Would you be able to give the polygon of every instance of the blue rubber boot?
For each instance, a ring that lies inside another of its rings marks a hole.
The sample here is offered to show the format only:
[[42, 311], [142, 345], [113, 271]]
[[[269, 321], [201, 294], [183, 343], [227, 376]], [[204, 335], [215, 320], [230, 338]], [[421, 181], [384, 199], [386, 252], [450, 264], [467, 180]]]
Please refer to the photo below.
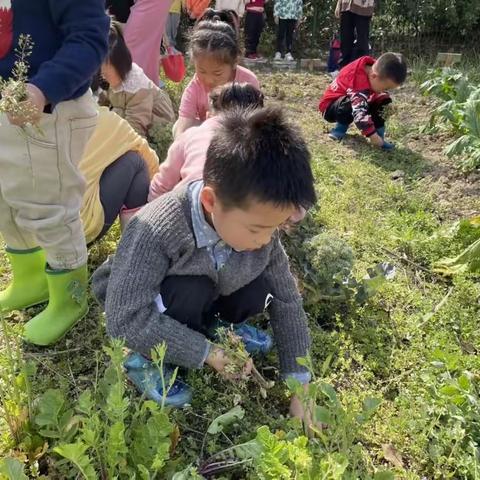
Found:
[[[135, 386], [140, 393], [145, 393], [145, 396], [159, 404], [162, 403], [163, 392], [161, 375], [156, 366], [149, 360], [138, 353], [129, 354], [124, 363], [127, 377]], [[176, 378], [165, 399], [164, 405], [176, 408], [181, 408], [191, 403], [192, 395], [191, 388], [180, 380]], [[164, 375], [165, 387], [168, 387], [172, 375], [174, 370], [172, 368], [164, 366]]]
[[345, 136], [349, 127], [349, 125], [348, 124], [344, 124], [336, 123], [335, 127], [329, 132], [328, 136], [332, 139], [337, 141], [341, 141]]
[[377, 129], [377, 134], [381, 137], [384, 142], [381, 148], [384, 150], [389, 151], [393, 150], [395, 147], [395, 145], [391, 143], [385, 141], [385, 127], [381, 127]]

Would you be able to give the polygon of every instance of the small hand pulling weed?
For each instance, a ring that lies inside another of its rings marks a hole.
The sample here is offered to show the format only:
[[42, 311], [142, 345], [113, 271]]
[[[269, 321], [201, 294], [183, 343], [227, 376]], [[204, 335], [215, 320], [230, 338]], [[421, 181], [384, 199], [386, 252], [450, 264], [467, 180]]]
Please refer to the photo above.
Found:
[[259, 385], [261, 397], [266, 398], [267, 394], [267, 390], [273, 387], [274, 381], [267, 381], [256, 368], [249, 354], [246, 349], [243, 340], [231, 329], [222, 327], [217, 329], [217, 335], [219, 340], [218, 347], [225, 351], [226, 355], [233, 361], [225, 369], [226, 373], [230, 376], [243, 380], [247, 379], [250, 373], [253, 380]]

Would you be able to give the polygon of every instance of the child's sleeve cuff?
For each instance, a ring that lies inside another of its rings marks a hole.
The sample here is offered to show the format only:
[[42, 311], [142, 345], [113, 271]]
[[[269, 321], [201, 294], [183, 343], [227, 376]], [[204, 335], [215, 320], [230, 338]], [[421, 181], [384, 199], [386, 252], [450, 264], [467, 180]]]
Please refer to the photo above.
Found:
[[200, 366], [201, 368], [204, 365], [210, 352], [211, 347], [211, 343], [207, 341], [206, 343], [206, 347], [202, 362]]
[[376, 133], [376, 129], [375, 126], [373, 126], [367, 129], [362, 131], [363, 135], [368, 138], [369, 137]]

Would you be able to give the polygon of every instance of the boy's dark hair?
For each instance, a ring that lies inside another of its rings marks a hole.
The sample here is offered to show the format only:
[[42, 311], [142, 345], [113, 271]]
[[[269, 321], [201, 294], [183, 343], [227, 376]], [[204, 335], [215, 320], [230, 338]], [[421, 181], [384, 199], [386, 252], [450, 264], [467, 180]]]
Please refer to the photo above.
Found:
[[215, 112], [220, 112], [234, 108], [262, 108], [264, 105], [264, 96], [262, 92], [250, 84], [233, 82], [214, 89], [209, 96], [211, 109]]
[[265, 203], [272, 203], [278, 206], [293, 206], [308, 209], [316, 202], [313, 176], [310, 164], [310, 154], [306, 143], [297, 129], [287, 122], [279, 108], [266, 107], [261, 109], [235, 109], [225, 112], [221, 121], [221, 125], [208, 147], [203, 179], [205, 184], [214, 188], [217, 195], [225, 208], [245, 208], [253, 200]]
[[226, 23], [233, 29], [238, 39], [238, 31], [239, 19], [237, 13], [233, 10], [216, 10], [212, 8], [208, 8], [204, 13], [197, 21], [197, 25], [202, 21], [211, 21], [215, 22], [218, 21]]
[[376, 71], [380, 77], [393, 81], [395, 84], [400, 85], [405, 82], [407, 74], [407, 66], [403, 55], [391, 52], [387, 52], [382, 55], [376, 60], [375, 65]]
[[192, 33], [190, 40], [190, 50], [192, 58], [207, 54], [214, 55], [219, 61], [233, 66], [237, 63], [240, 52], [237, 40], [236, 34], [232, 27], [226, 23], [221, 21], [214, 21], [206, 20], [197, 24]]
[[108, 41], [109, 50], [107, 59], [109, 63], [113, 65], [123, 82], [132, 68], [132, 56], [126, 44], [121, 27], [116, 21], [112, 21], [111, 23]]

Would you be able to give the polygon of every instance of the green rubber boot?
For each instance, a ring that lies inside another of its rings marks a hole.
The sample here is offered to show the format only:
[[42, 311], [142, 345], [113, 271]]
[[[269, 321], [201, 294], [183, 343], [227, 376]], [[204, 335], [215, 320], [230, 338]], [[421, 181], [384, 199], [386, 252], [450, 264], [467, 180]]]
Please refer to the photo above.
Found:
[[50, 297], [49, 303], [46, 309], [27, 323], [24, 332], [24, 340], [34, 344], [44, 346], [52, 344], [61, 338], [81, 319], [88, 313], [87, 293], [88, 275], [86, 265], [73, 270], [51, 270], [47, 268], [46, 273]]
[[44, 251], [39, 247], [27, 250], [14, 250], [7, 247], [6, 251], [12, 270], [12, 280], [8, 287], [0, 293], [0, 312], [4, 313], [22, 309], [48, 301], [49, 295], [48, 286], [45, 271], [46, 260]]

